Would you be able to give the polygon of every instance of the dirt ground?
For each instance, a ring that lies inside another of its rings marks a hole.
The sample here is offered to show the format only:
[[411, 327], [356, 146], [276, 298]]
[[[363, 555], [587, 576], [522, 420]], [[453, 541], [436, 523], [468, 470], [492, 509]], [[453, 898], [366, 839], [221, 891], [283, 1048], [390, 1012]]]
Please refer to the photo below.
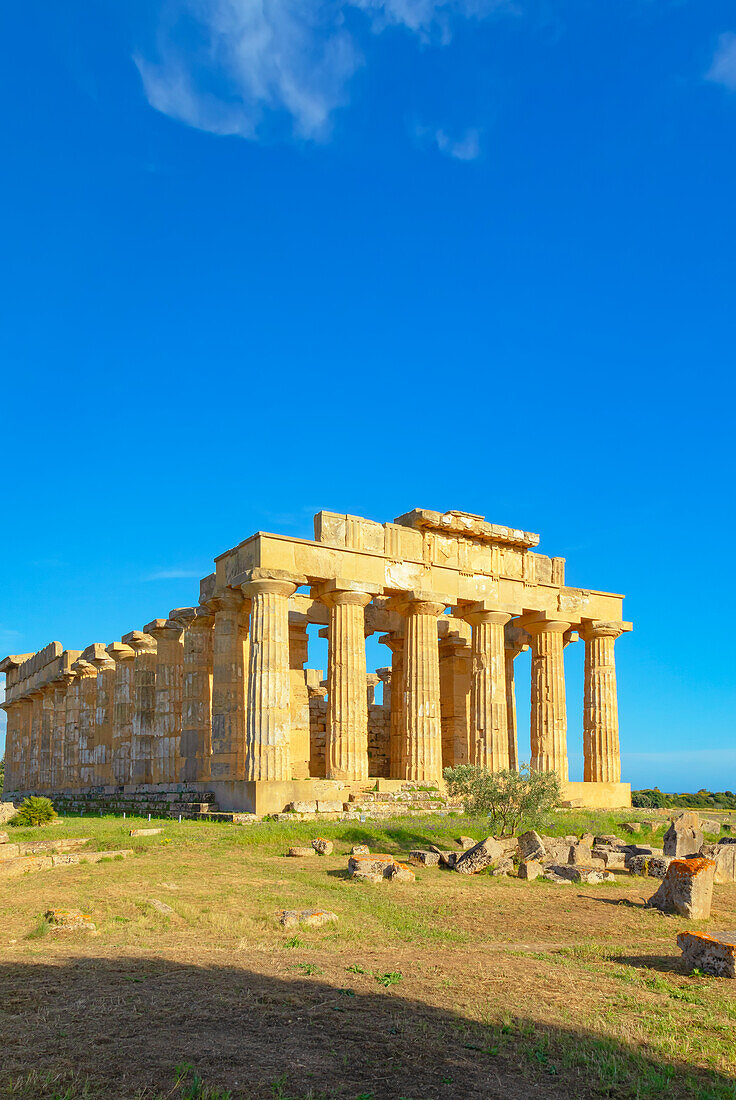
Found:
[[[71, 819], [51, 835], [94, 835], [94, 848], [135, 847], [131, 859], [52, 869], [0, 883], [0, 1095], [75, 1100], [80, 1097], [222, 1100], [226, 1097], [445, 1100], [481, 1097], [692, 1097], [717, 1099], [736, 1096], [736, 983], [681, 973], [675, 935], [689, 924], [643, 907], [658, 882], [619, 874], [615, 884], [587, 887], [487, 876], [466, 877], [435, 868], [418, 869], [416, 884], [358, 885], [345, 877], [349, 845], [366, 839], [373, 850], [405, 851], [411, 844], [482, 832], [467, 821], [446, 823], [447, 837], [431, 822], [322, 827], [336, 843], [333, 855], [296, 860], [284, 857], [289, 844], [310, 837], [309, 827], [238, 829], [226, 826], [167, 825], [163, 836], [134, 841], [126, 835], [130, 824], [109, 818], [94, 824]], [[93, 916], [98, 935], [48, 933], [40, 915], [50, 907], [79, 907]], [[276, 921], [279, 908], [324, 907], [338, 913], [338, 923], [318, 929], [283, 930]], [[709, 931], [736, 927], [736, 887], [717, 887]], [[174, 913], [161, 916], [150, 901], [163, 901]]]

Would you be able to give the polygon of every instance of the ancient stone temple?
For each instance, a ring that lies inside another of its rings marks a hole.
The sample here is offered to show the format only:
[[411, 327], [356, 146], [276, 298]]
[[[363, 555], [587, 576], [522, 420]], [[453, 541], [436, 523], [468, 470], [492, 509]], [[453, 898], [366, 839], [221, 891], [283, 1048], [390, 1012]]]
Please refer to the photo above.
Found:
[[[38, 652], [5, 658], [7, 728], [5, 798], [37, 793], [96, 792], [101, 796], [132, 790], [213, 792], [221, 809], [274, 813], [302, 799], [342, 800], [347, 790], [441, 782], [443, 768], [471, 761], [494, 770], [519, 766], [514, 665], [518, 653], [531, 649], [531, 767], [560, 774], [565, 798], [595, 807], [630, 805], [630, 785], [621, 783], [614, 642], [632, 624], [622, 621], [622, 595], [565, 585], [565, 560], [537, 554], [538, 535], [486, 522], [480, 515], [416, 509], [387, 524], [325, 511], [316, 514], [314, 542], [260, 531], [215, 559], [215, 571], [201, 582], [198, 605], [176, 609], [111, 643], [97, 642], [78, 652], [53, 642]], [[584, 782], [568, 782], [564, 649], [579, 638], [584, 642]], [[321, 625], [329, 642], [327, 675], [308, 666], [308, 624]], [[378, 632], [390, 658], [386, 668], [367, 673], [365, 638]], [[375, 704], [374, 690], [383, 681], [383, 703]]]

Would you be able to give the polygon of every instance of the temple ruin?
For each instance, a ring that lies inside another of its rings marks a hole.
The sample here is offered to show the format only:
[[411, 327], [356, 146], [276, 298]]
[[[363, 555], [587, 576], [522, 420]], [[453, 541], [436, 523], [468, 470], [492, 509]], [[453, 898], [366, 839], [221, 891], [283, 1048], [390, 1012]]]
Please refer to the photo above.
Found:
[[[37, 653], [9, 656], [0, 665], [6, 676], [5, 800], [33, 793], [62, 798], [78, 791], [103, 800], [117, 792], [140, 790], [208, 792], [224, 811], [279, 812], [301, 799], [341, 803], [346, 791], [441, 783], [444, 767], [470, 762], [495, 770], [518, 766], [514, 660], [525, 649], [531, 649], [531, 763], [534, 770], [558, 772], [566, 799], [586, 806], [630, 806], [630, 785], [621, 782], [614, 642], [631, 624], [622, 620], [622, 595], [565, 586], [565, 559], [537, 554], [538, 535], [489, 523], [481, 515], [416, 509], [387, 524], [325, 511], [316, 514], [314, 541], [260, 531], [215, 559], [215, 571], [201, 582], [198, 606], [178, 608], [111, 643], [97, 642], [78, 652], [53, 642]], [[583, 746], [584, 782], [568, 781], [564, 648], [580, 638], [585, 646]], [[307, 667], [307, 625], [319, 624], [328, 640], [328, 675]], [[365, 638], [376, 632], [387, 648], [387, 667], [367, 674]], [[374, 688], [383, 681], [383, 703], [373, 702]]]

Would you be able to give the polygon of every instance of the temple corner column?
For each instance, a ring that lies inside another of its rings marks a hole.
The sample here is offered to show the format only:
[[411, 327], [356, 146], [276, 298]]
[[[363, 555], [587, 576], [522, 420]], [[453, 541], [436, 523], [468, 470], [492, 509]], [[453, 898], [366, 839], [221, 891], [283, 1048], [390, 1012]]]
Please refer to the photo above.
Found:
[[585, 643], [583, 740], [584, 754], [584, 781], [589, 782], [621, 783], [621, 769], [617, 692], [614, 645], [620, 635], [631, 630], [631, 623], [594, 620], [582, 624], [579, 632]]

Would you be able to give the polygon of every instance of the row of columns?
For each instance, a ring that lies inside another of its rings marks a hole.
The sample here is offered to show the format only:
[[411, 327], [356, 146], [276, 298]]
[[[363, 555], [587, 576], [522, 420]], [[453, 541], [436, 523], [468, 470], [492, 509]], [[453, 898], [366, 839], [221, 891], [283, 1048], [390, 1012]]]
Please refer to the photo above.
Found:
[[[217, 780], [290, 780], [293, 776], [289, 643], [289, 598], [306, 579], [253, 570], [249, 580], [198, 607], [179, 609], [108, 646], [91, 645], [61, 678], [6, 706], [8, 713], [7, 789], [72, 789], [116, 784], [157, 784]], [[438, 618], [449, 604], [431, 594], [413, 593], [393, 601], [404, 618], [404, 632], [383, 638], [392, 650], [390, 742], [390, 775], [414, 781], [440, 779], [443, 761]], [[369, 778], [365, 638], [365, 609], [376, 591], [334, 580], [312, 591], [329, 608], [329, 644], [326, 778], [359, 781]], [[523, 646], [507, 648], [504, 630], [511, 616], [481, 602], [462, 611], [471, 626], [470, 760], [493, 771], [518, 767], [513, 661]], [[531, 766], [538, 771], [555, 771], [567, 781], [566, 715], [563, 650], [570, 623], [536, 617], [523, 622], [532, 649]], [[584, 727], [585, 780], [595, 782], [620, 782], [614, 642], [623, 624], [591, 623], [579, 630], [586, 644]]]

